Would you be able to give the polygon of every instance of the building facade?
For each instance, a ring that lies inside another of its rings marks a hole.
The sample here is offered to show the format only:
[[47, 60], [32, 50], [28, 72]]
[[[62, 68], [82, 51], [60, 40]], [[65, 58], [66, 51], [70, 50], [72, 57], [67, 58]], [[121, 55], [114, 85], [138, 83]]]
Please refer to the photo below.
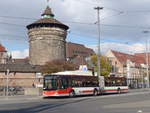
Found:
[[[37, 90], [41, 89], [43, 82], [43, 76], [40, 74], [41, 66], [35, 65], [31, 65], [27, 59], [9, 59], [9, 61], [4, 64], [0, 64], [0, 95], [6, 95], [6, 86], [8, 85], [9, 87], [9, 94], [12, 95], [14, 94], [12, 93], [19, 94], [28, 94], [30, 93], [26, 93], [27, 91], [28, 90], [33, 89], [37, 89]], [[31, 90], [30, 94], [33, 93]], [[40, 93], [36, 92], [37, 95]], [[7, 82], [7, 77], [8, 79], [8, 84]], [[16, 90], [13, 90], [14, 89]]]
[[4, 46], [0, 44], [0, 64], [5, 64], [8, 57], [7, 52]]
[[44, 65], [46, 62], [58, 59], [66, 59], [66, 42], [67, 30], [70, 28], [57, 20], [55, 18], [54, 20], [54, 15], [48, 5], [47, 7], [41, 16], [42, 16], [42, 18], [31, 24], [27, 26], [29, 38], [29, 56], [30, 64], [35, 65]]
[[35, 86], [41, 83], [42, 81], [38, 79], [42, 76], [37, 77], [39, 76], [36, 75], [40, 72], [39, 69], [40, 71], [40, 66], [32, 66], [29, 64], [0, 64], [0, 87], [2, 87], [6, 86], [6, 79], [8, 75], [9, 77], [9, 86], [14, 87], [30, 88], [32, 88], [34, 83]]
[[147, 79], [146, 70], [146, 62], [145, 58], [135, 55], [133, 55], [125, 53], [112, 50], [109, 50], [106, 54], [106, 58], [107, 56], [109, 60], [112, 67], [112, 69], [110, 75], [120, 76], [124, 76], [128, 78], [128, 80], [132, 81], [133, 82], [129, 82], [132, 87], [141, 87], [138, 85], [142, 85], [144, 82], [146, 85], [146, 77]]

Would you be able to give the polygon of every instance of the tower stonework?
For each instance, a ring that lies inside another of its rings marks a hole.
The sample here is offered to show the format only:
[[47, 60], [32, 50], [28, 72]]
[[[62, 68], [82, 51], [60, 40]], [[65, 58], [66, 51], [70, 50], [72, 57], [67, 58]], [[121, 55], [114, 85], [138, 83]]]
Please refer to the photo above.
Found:
[[66, 41], [65, 41], [67, 34], [67, 30], [70, 28], [57, 20], [55, 18], [54, 20], [54, 15], [49, 7], [47, 7], [44, 12], [41, 16], [42, 16], [42, 18], [31, 24], [27, 26], [29, 38], [29, 55], [30, 63], [34, 65], [44, 65], [46, 62], [58, 59], [65, 59], [66, 57]]

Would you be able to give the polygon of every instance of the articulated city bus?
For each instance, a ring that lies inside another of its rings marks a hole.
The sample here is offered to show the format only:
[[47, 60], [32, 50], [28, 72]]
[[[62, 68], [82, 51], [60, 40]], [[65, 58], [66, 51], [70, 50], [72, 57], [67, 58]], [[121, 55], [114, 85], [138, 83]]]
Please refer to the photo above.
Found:
[[68, 96], [73, 97], [77, 95], [94, 95], [110, 93], [117, 93], [128, 92], [128, 88], [126, 83], [126, 79], [123, 77], [108, 77], [104, 79], [102, 79], [102, 83], [99, 83], [99, 80], [97, 76], [78, 75], [71, 75], [53, 74], [51, 75], [45, 75], [44, 78], [43, 91], [43, 95], [44, 97], [51, 96]]

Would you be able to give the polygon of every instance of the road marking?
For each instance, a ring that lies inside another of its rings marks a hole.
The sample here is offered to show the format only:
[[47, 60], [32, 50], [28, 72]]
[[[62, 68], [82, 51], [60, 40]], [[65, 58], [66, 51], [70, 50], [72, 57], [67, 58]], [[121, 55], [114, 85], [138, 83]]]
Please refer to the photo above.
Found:
[[142, 110], [138, 110], [138, 112], [136, 113], [143, 113], [143, 111]]

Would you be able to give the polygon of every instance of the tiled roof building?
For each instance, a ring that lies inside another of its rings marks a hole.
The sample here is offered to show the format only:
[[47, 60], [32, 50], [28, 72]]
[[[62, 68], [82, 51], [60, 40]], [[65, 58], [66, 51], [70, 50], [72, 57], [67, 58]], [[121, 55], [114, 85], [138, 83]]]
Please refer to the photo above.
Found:
[[143, 85], [147, 83], [147, 77], [145, 76], [147, 72], [147, 67], [146, 62], [145, 53], [137, 53], [133, 55], [125, 53], [112, 50], [109, 50], [106, 54], [107, 57], [109, 58], [111, 66], [112, 66], [111, 74], [118, 76], [123, 76], [127, 77], [128, 83], [128, 85], [132, 88], [136, 88], [140, 87], [140, 88], [145, 86], [147, 85]]
[[6, 62], [7, 58], [7, 52], [5, 48], [1, 43], [0, 45], [0, 64], [4, 64]]
[[146, 62], [145, 58], [140, 56], [141, 55], [133, 55], [125, 53], [112, 50], [109, 50], [106, 54], [106, 55], [109, 59], [111, 66], [112, 66], [111, 75], [119, 76], [123, 76], [127, 77], [128, 81], [128, 85], [133, 88], [141, 87], [141, 85], [144, 85], [140, 83], [142, 82], [140, 81], [145, 81], [146, 84], [146, 78], [144, 78], [146, 73]]
[[79, 65], [86, 65], [88, 60], [90, 56], [94, 55], [95, 53], [92, 49], [88, 48], [81, 44], [73, 43], [70, 42], [66, 43], [66, 54], [67, 60], [71, 61], [76, 64]]
[[[143, 57], [141, 58], [146, 59], [146, 53], [135, 53], [134, 55], [139, 57]], [[150, 65], [150, 53], [147, 53], [148, 57], [148, 62]]]
[[[39, 84], [42, 84], [42, 78], [38, 78], [37, 75], [37, 73], [39, 73], [41, 69], [41, 66], [37, 65], [33, 65], [29, 64], [29, 60], [28, 58], [22, 59], [13, 59], [10, 57], [8, 57], [6, 49], [1, 44], [0, 47], [0, 88], [4, 89], [2, 88], [5, 86], [6, 88], [6, 77], [8, 73], [9, 79], [9, 86], [12, 87], [19, 87], [23, 89], [26, 88], [32, 88], [34, 83], [35, 86]], [[0, 92], [1, 95], [3, 91], [4, 93], [4, 91], [3, 90], [2, 92]], [[25, 93], [24, 91], [23, 93]]]
[[146, 63], [144, 58], [140, 56], [134, 55], [129, 54], [125, 53], [112, 50], [112, 52], [118, 60], [121, 64], [122, 63], [126, 64], [127, 60], [129, 60], [137, 64], [145, 64]]
[[127, 62], [130, 62], [131, 65], [130, 66], [133, 70], [133, 67], [135, 71], [136, 70], [134, 74], [134, 75], [139, 76], [141, 76], [138, 74], [140, 73], [136, 71], [138, 70], [139, 71], [138, 69], [143, 68], [145, 68], [146, 62], [144, 58], [139, 56], [129, 54], [125, 53], [112, 50], [110, 50], [106, 53], [106, 57], [108, 57], [112, 66], [112, 73], [117, 74], [121, 76], [127, 76]]
[[[43, 83], [42, 84], [43, 79], [40, 73], [40, 71], [42, 67], [38, 65], [33, 65], [29, 64], [29, 60], [27, 59], [10, 59], [4, 64], [0, 64], [0, 88], [4, 88], [2, 87], [6, 86], [6, 78], [8, 74], [9, 78], [9, 87], [13, 87], [14, 88], [18, 87], [24, 90], [23, 91], [21, 94], [26, 94], [26, 90], [32, 88], [38, 87], [38, 85], [42, 85]], [[1, 93], [2, 95], [2, 92]], [[38, 96], [38, 93], [37, 94]]]
[[0, 44], [0, 52], [6, 52], [6, 50], [4, 46]]

